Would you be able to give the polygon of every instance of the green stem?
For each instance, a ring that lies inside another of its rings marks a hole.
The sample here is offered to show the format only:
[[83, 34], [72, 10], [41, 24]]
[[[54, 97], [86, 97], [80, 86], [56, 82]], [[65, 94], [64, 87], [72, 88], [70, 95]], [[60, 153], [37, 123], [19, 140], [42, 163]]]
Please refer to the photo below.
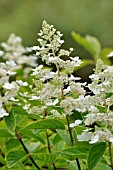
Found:
[[72, 133], [72, 131], [69, 125], [69, 118], [67, 114], [66, 117], [68, 128], [69, 133], [72, 145], [74, 144]]
[[[69, 125], [69, 116], [67, 114], [66, 117], [68, 128], [69, 133], [72, 145], [74, 144], [74, 142], [72, 134], [72, 130]], [[79, 160], [80, 159], [76, 158], [76, 162], [77, 164], [78, 170], [81, 170], [81, 166], [80, 165]]]
[[[46, 129], [46, 134], [47, 146], [49, 153], [51, 153], [51, 148], [49, 138], [48, 131]], [[48, 114], [49, 113], [45, 110], [43, 118], [44, 120]], [[56, 170], [56, 166], [54, 161], [52, 164], [54, 169], [55, 170]]]
[[40, 170], [41, 170], [34, 160], [32, 156], [30, 154], [28, 150], [22, 140], [20, 135], [18, 131], [17, 130], [15, 131], [19, 141], [20, 141], [21, 144], [26, 153], [29, 154], [29, 157], [32, 162], [37, 169]]
[[49, 138], [47, 130], [46, 131], [46, 135], [47, 143], [47, 147], [50, 154], [51, 152], [51, 148], [49, 140]]
[[112, 146], [111, 142], [108, 143], [109, 147], [109, 153], [111, 165], [111, 169], [113, 170], [113, 163], [112, 150]]
[[61, 90], [62, 96], [61, 96], [63, 100], [65, 98], [63, 90], [63, 88], [61, 88]]
[[[51, 148], [49, 140], [48, 131], [46, 131], [46, 135], [47, 143], [47, 147], [50, 154], [51, 152]], [[56, 170], [56, 166], [54, 161], [52, 164], [54, 169], [55, 170]]]

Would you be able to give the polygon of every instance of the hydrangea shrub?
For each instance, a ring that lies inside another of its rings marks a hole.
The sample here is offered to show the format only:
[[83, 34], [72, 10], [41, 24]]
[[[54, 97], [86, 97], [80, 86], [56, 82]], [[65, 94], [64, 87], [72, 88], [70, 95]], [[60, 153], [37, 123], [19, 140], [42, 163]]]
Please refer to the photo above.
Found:
[[[101, 59], [97, 59], [96, 65], [93, 74], [89, 76], [91, 83], [86, 82], [82, 83], [79, 77], [74, 76], [74, 70], [79, 68], [83, 62], [82, 62], [78, 56], [72, 57], [71, 54], [74, 49], [70, 48], [67, 50], [62, 49], [61, 47], [64, 42], [61, 32], [56, 30], [53, 25], [49, 25], [46, 21], [43, 21], [42, 28], [38, 34], [39, 38], [38, 37], [39, 46], [27, 47], [23, 47], [21, 38], [13, 34], [11, 34], [7, 42], [1, 43], [0, 59], [0, 120], [1, 118], [0, 127], [1, 148], [0, 162], [1, 170], [13, 169], [24, 170], [30, 169], [32, 170], [37, 169], [41, 170], [44, 169], [55, 170], [59, 169], [72, 170], [76, 169], [81, 170], [108, 170], [113, 169], [112, 147], [113, 141], [113, 113], [112, 109], [113, 103], [113, 66], [105, 65]], [[39, 59], [41, 62], [40, 66], [38, 63]], [[112, 53], [108, 54], [111, 58]], [[63, 59], [64, 55], [67, 59]]]

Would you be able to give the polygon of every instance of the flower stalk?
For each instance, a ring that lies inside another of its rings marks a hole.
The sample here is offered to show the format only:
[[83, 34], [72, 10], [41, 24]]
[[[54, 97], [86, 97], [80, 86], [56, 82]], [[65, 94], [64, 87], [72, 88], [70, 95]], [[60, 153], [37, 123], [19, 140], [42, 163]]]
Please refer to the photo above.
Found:
[[[49, 138], [48, 131], [46, 129], [46, 134], [47, 146], [49, 152], [51, 155], [51, 148]], [[48, 114], [49, 113], [45, 110], [43, 118], [44, 120]], [[54, 161], [52, 164], [54, 169], [55, 170], [56, 170], [56, 166]]]
[[[48, 131], [46, 131], [46, 135], [47, 143], [47, 147], [50, 154], [51, 154], [51, 148], [49, 138]], [[52, 164], [54, 169], [55, 170], [56, 170], [56, 166], [54, 161]]]
[[30, 154], [23, 141], [22, 140], [22, 139], [18, 131], [16, 130], [15, 132], [17, 136], [17, 137], [21, 144], [23, 148], [27, 155], [28, 153], [29, 157], [29, 158], [33, 164], [36, 168], [36, 169], [41, 170], [40, 168], [34, 160], [32, 156]]
[[[74, 144], [74, 142], [72, 134], [72, 130], [69, 125], [69, 118], [67, 114], [66, 117], [68, 128], [69, 133], [72, 145]], [[80, 165], [79, 160], [80, 159], [76, 158], [76, 162], [77, 164], [78, 170], [81, 170], [81, 166]]]

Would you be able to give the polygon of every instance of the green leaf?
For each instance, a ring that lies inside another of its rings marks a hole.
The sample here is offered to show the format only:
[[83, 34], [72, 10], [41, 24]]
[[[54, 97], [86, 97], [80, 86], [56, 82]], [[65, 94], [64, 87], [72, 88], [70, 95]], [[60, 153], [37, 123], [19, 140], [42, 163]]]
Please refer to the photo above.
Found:
[[54, 144], [52, 148], [52, 152], [55, 152], [60, 151], [64, 148], [65, 144], [66, 143], [62, 140], [63, 141], [58, 142], [55, 144]]
[[[68, 146], [72, 146], [72, 143], [70, 137], [69, 131], [63, 130], [57, 130], [58, 133]], [[75, 144], [77, 142], [77, 138], [75, 129], [72, 130], [73, 143]]]
[[109, 48], [103, 48], [100, 54], [100, 59], [104, 61], [105, 64], [110, 65], [111, 65], [111, 62], [108, 56], [110, 53], [111, 51], [112, 53], [113, 49]]
[[25, 128], [29, 129], [65, 129], [65, 127], [63, 123], [61, 121], [53, 119], [43, 119], [45, 120], [37, 121], [36, 122], [29, 125], [24, 128], [27, 129]]
[[65, 169], [67, 166], [67, 160], [62, 156], [63, 157], [58, 157], [57, 155], [57, 159], [55, 161], [56, 165], [59, 170], [61, 169], [61, 167], [65, 168], [61, 170], [65, 170]]
[[[9, 170], [7, 169], [12, 170], [25, 170], [27, 169], [23, 169], [21, 166], [17, 165], [16, 165], [11, 168], [7, 168], [9, 167], [5, 165], [5, 166], [2, 167], [1, 170]], [[30, 168], [30, 170], [31, 170], [31, 169]]]
[[88, 170], [92, 170], [95, 166], [96, 168], [96, 166], [100, 161], [101, 160], [104, 153], [106, 149], [106, 143], [102, 142], [100, 143], [96, 143], [98, 144], [93, 145], [89, 152], [87, 163], [88, 165]]
[[4, 119], [6, 126], [7, 130], [13, 135], [15, 134], [15, 131], [16, 123], [13, 111], [11, 111], [9, 115], [10, 116], [5, 116]]
[[31, 154], [35, 160], [38, 160], [43, 162], [50, 163], [54, 162], [56, 158], [56, 155], [51, 153], [50, 154], [44, 153], [33, 153]]
[[86, 37], [83, 37], [79, 34], [75, 32], [72, 32], [72, 36], [75, 41], [80, 45], [82, 46], [89, 52], [94, 56], [94, 55], [98, 55], [99, 54], [101, 50], [101, 46], [99, 41], [97, 41], [99, 40], [94, 37], [89, 35], [86, 35]]
[[21, 161], [26, 157], [26, 153], [22, 150], [13, 150], [9, 152], [8, 152], [6, 156], [6, 161], [7, 165], [9, 168], [14, 166], [16, 164]]
[[15, 114], [16, 124], [18, 126], [23, 126], [23, 122], [27, 119], [27, 116], [25, 115], [19, 114]]
[[95, 170], [111, 170], [111, 167], [106, 165], [106, 164], [99, 163], [94, 169]]
[[12, 136], [8, 131], [7, 129], [0, 129], [0, 137], [12, 137]]
[[13, 112], [17, 114], [28, 115], [28, 113], [24, 110], [22, 106], [17, 106], [12, 108], [12, 112]]
[[19, 140], [15, 139], [11, 139], [6, 142], [6, 147], [7, 151], [11, 150], [19, 146], [20, 146], [20, 144]]
[[106, 98], [111, 98], [109, 97], [113, 96], [113, 93], [111, 92], [110, 92], [106, 94]]
[[86, 159], [88, 154], [88, 149], [83, 147], [75, 146], [71, 146], [73, 147], [69, 147], [61, 151], [61, 155], [62, 154], [68, 158], [69, 160], [73, 160], [77, 158]]
[[98, 109], [100, 113], [105, 113], [105, 108], [101, 107], [102, 106], [97, 106]]
[[57, 133], [57, 135], [56, 133], [53, 139], [53, 145], [58, 142], [62, 140], [61, 136]]
[[22, 135], [25, 135], [31, 138], [31, 137], [37, 140], [38, 141], [39, 141], [43, 144], [45, 144], [45, 141], [43, 137], [42, 137], [38, 134], [33, 133], [31, 129], [26, 129], [28, 128], [24, 129], [23, 129], [19, 131]]
[[4, 165], [6, 164], [6, 162], [2, 156], [1, 154], [0, 157], [0, 163]]
[[83, 118], [82, 119], [82, 114], [79, 112], [75, 110], [74, 110], [72, 115], [70, 115], [71, 120], [75, 121], [75, 120], [79, 119], [82, 120]]
[[92, 146], [91, 143], [90, 145], [88, 141], [78, 141], [76, 144], [76, 146], [87, 149], [89, 151]]
[[69, 132], [65, 130], [57, 130], [58, 133], [65, 142], [67, 145], [72, 146], [72, 141], [71, 143]]
[[71, 161], [69, 164], [69, 170], [78, 170], [76, 161]]
[[33, 152], [38, 148], [39, 148], [40, 144], [40, 142], [34, 142], [28, 141], [24, 140], [26, 141], [23, 140], [25, 145], [30, 153]]

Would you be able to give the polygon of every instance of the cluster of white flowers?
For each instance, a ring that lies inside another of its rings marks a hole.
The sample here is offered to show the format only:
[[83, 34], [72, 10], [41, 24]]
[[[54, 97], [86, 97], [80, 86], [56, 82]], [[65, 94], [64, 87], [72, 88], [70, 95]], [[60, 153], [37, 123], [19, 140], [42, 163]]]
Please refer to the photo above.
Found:
[[[27, 66], [24, 71], [27, 76], [32, 67], [36, 66], [36, 58], [38, 57], [34, 56], [30, 55], [31, 56], [27, 56], [26, 53], [31, 52], [31, 50], [30, 48], [26, 48], [22, 45], [22, 41], [21, 37], [15, 36], [15, 34], [11, 34], [6, 42], [1, 43], [2, 51], [0, 51], [0, 61], [1, 59], [0, 66], [0, 118], [8, 115], [9, 110], [5, 109], [13, 102], [18, 102], [18, 100], [17, 98], [20, 87], [21, 86], [26, 86], [28, 85], [27, 82], [23, 82], [20, 80], [15, 80], [16, 70], [22, 68], [24, 64]], [[11, 77], [14, 76], [13, 78]]]
[[[70, 57], [70, 55], [73, 50], [73, 47], [68, 50], [60, 49], [61, 45], [65, 42], [61, 38], [63, 34], [62, 34], [53, 27], [53, 25], [49, 25], [46, 21], [43, 21], [42, 28], [42, 29], [38, 35], [41, 37], [38, 40], [40, 46], [35, 46], [31, 49], [36, 50], [36, 56], [40, 58], [49, 66], [50, 64], [54, 64], [56, 68], [56, 72], [51, 71], [49, 68], [45, 68], [41, 65], [31, 70], [34, 72], [31, 74], [33, 77], [33, 85], [31, 88], [31, 93], [29, 96], [29, 100], [37, 100], [41, 103], [42, 111], [40, 107], [32, 106], [34, 107], [32, 107], [30, 103], [27, 103], [24, 108], [30, 113], [34, 113], [38, 114], [45, 110], [50, 106], [51, 106], [55, 107], [50, 111], [56, 115], [60, 116], [59, 115], [55, 108], [60, 107], [62, 108], [62, 115], [71, 115], [76, 106], [77, 108], [74, 97], [69, 97], [68, 94], [72, 94], [73, 93], [77, 94], [77, 98], [80, 95], [84, 95], [85, 91], [82, 86], [83, 86], [80, 82], [74, 82], [80, 80], [80, 78], [78, 77], [74, 77], [72, 74], [74, 70], [75, 67], [80, 65], [81, 61], [78, 56], [76, 57]], [[65, 61], [62, 58], [62, 56], [67, 56], [69, 59]], [[36, 111], [34, 112], [34, 108], [35, 107]]]
[[24, 65], [28, 66], [26, 67], [24, 73], [25, 71], [25, 74], [30, 71], [30, 67], [34, 67], [37, 66], [36, 61], [37, 57], [32, 55], [28, 55], [28, 56], [25, 54], [31, 52], [31, 48], [26, 47], [26, 48], [22, 45], [22, 41], [21, 37], [17, 36], [16, 35], [12, 33], [9, 37], [7, 41], [8, 42], [2, 42], [1, 45], [2, 49], [3, 47], [3, 51], [0, 51], [0, 55], [3, 59], [5, 61], [14, 61], [16, 63], [15, 67], [9, 69], [12, 70], [16, 70], [22, 68], [23, 64]]
[[[85, 108], [84, 109], [84, 111], [88, 111], [88, 113], [85, 117], [84, 124], [87, 126], [89, 126], [95, 123], [96, 121], [97, 125], [95, 127], [95, 131], [93, 132], [90, 131], [92, 130], [87, 130], [80, 135], [78, 135], [78, 140], [83, 141], [90, 140], [90, 143], [93, 143], [101, 141], [109, 141], [113, 143], [113, 133], [112, 135], [111, 130], [113, 127], [112, 123], [113, 121], [113, 113], [111, 109], [110, 108], [113, 104], [113, 66], [108, 66], [106, 65], [99, 59], [97, 62], [94, 74], [93, 74], [89, 76], [92, 81], [92, 83], [90, 84], [88, 84], [88, 86], [92, 93], [92, 96], [89, 97], [89, 96], [82, 97], [81, 103], [80, 104], [80, 108]], [[82, 111], [81, 109], [79, 110]]]
[[106, 129], [102, 130], [98, 130], [94, 132], [89, 131], [89, 129], [85, 129], [87, 130], [84, 130], [82, 134], [77, 136], [79, 141], [91, 141], [88, 143], [92, 144], [98, 142], [108, 142], [108, 141], [112, 143], [113, 143], [113, 135], [110, 130]]
[[79, 57], [70, 57], [70, 60], [67, 60], [65, 61], [61, 59], [61, 56], [69, 56], [70, 54], [73, 50], [73, 48], [68, 49], [70, 50], [59, 49], [64, 42], [61, 38], [63, 35], [52, 26], [54, 25], [50, 25], [45, 21], [43, 21], [42, 27], [42, 31], [41, 29], [39, 34], [37, 34], [41, 37], [38, 40], [38, 41], [40, 44], [40, 46], [35, 46], [31, 49], [36, 50], [36, 55], [39, 57], [41, 57], [42, 61], [45, 61], [47, 65], [51, 64], [51, 63], [55, 64], [58, 69], [63, 68], [70, 72], [71, 74], [74, 70], [74, 67], [77, 66], [79, 66], [81, 63], [81, 59], [80, 61]]
[[20, 80], [12, 81], [11, 82], [10, 77], [16, 74], [16, 72], [14, 72], [10, 71], [10, 67], [12, 67], [16, 65], [14, 61], [13, 60], [11, 61], [1, 62], [0, 65], [0, 118], [4, 116], [8, 116], [7, 109], [6, 111], [6, 106], [11, 104], [13, 102], [17, 102], [18, 100], [19, 99], [14, 98], [18, 96], [18, 94], [20, 86], [26, 86], [28, 85], [27, 82], [23, 82]]

